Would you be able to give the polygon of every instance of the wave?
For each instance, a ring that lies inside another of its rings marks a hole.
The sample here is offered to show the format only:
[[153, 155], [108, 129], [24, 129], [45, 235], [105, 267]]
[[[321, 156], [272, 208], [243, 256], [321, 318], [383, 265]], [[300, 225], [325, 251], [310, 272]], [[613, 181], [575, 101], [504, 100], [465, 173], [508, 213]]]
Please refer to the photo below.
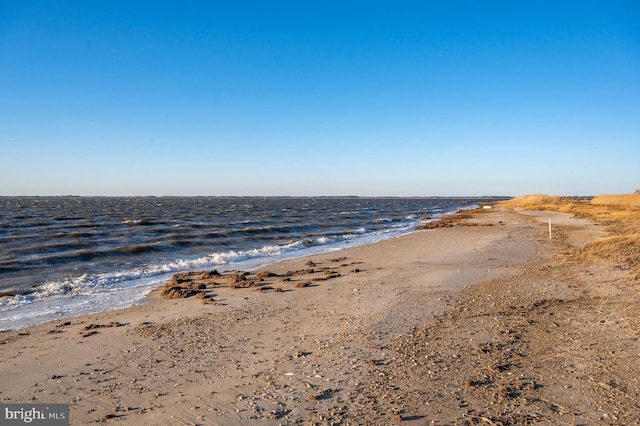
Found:
[[154, 222], [148, 219], [130, 219], [128, 220], [123, 220], [122, 224], [131, 226], [134, 225], [142, 225], [140, 226], [152, 225], [155, 223]]
[[373, 222], [377, 224], [382, 223], [389, 223], [393, 221], [393, 219], [385, 217], [381, 218], [379, 218], [374, 220]]
[[84, 232], [75, 231], [71, 232], [58, 232], [53, 234], [52, 237], [55, 238], [88, 238], [94, 236], [94, 234], [88, 232]]
[[71, 244], [61, 244], [59, 245], [50, 245], [40, 247], [46, 249], [59, 248], [75, 248], [75, 250], [61, 251], [52, 253], [48, 252], [34, 253], [28, 261], [23, 259], [11, 259], [0, 261], [0, 265], [20, 265], [23, 269], [32, 266], [42, 266], [62, 264], [72, 261], [88, 261], [111, 256], [139, 254], [162, 251], [166, 248], [159, 244], [140, 244], [119, 246], [110, 248], [100, 249], [96, 249], [78, 248], [79, 244], [75, 245]]
[[12, 250], [14, 255], [26, 255], [37, 256], [38, 254], [49, 253], [61, 253], [65, 251], [76, 250], [82, 249], [88, 245], [81, 240], [75, 239], [76, 240], [62, 241], [50, 243], [45, 243], [28, 246]]
[[260, 227], [247, 227], [242, 229], [229, 232], [229, 234], [239, 233], [242, 234], [255, 234], [267, 232], [279, 232], [286, 233], [291, 231], [288, 225], [267, 225]]

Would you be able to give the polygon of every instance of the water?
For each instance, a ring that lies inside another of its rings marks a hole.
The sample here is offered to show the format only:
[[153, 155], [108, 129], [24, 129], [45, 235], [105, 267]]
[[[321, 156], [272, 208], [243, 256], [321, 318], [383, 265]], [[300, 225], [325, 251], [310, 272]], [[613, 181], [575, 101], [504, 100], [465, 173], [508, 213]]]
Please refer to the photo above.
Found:
[[53, 319], [125, 307], [140, 301], [149, 291], [179, 271], [206, 269], [253, 269], [281, 259], [338, 250], [356, 245], [370, 243], [412, 232], [419, 223], [494, 200], [490, 198], [365, 198], [213, 197], [0, 197], [0, 330], [12, 329]]

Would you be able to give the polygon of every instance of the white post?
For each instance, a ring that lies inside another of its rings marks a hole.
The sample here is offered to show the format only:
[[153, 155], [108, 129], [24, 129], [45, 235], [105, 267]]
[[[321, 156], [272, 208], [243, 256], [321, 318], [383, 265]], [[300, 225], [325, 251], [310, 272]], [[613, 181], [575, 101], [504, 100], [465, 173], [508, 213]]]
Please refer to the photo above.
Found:
[[552, 237], [552, 233], [551, 218], [549, 218], [549, 238], [551, 241]]

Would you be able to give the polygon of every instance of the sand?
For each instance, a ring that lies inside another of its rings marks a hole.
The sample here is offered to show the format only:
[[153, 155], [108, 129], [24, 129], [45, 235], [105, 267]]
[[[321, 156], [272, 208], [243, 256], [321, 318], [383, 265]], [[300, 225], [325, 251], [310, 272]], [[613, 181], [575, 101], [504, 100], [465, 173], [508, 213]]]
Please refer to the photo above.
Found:
[[406, 422], [410, 424], [638, 424], [640, 412], [637, 287], [619, 265], [576, 256], [582, 246], [607, 234], [605, 228], [567, 214], [553, 213], [554, 238], [549, 241], [547, 212], [511, 212], [497, 208], [477, 211], [468, 218], [449, 226], [343, 251], [282, 262], [266, 268], [274, 275], [245, 288], [218, 285], [206, 288], [206, 298], [162, 299], [158, 289], [144, 304], [123, 310], [51, 322], [0, 336], [0, 401], [5, 402], [70, 403], [70, 424], [112, 423], [144, 425], [170, 424], [242, 425], [314, 424], [373, 425]]

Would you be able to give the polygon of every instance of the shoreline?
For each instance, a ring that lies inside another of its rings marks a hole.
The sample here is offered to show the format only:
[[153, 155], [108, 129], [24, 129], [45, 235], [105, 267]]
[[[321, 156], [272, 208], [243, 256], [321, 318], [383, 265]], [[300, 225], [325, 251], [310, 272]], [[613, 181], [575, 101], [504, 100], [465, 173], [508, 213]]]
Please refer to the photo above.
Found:
[[[343, 251], [355, 249], [364, 246], [371, 246], [383, 242], [409, 236], [416, 233], [444, 227], [448, 227], [463, 224], [463, 219], [469, 218], [467, 214], [470, 211], [478, 211], [479, 207], [469, 209], [461, 209], [453, 213], [449, 214], [430, 222], [423, 223], [407, 233], [386, 238], [373, 242], [362, 243], [334, 250], [312, 254], [304, 254], [267, 263], [254, 269], [248, 269], [249, 272], [257, 272], [268, 270], [272, 267], [278, 268], [278, 265], [287, 265], [301, 259], [308, 259], [316, 257], [326, 257], [335, 258], [334, 254], [342, 253]], [[26, 329], [40, 327], [49, 324], [62, 322], [63, 323], [76, 319], [91, 318], [111, 313], [124, 312], [133, 309], [141, 308], [149, 304], [157, 304], [162, 298], [159, 294], [169, 280], [165, 280], [154, 287], [144, 296], [132, 305], [124, 307], [89, 313], [59, 317], [32, 324], [21, 326], [14, 328], [0, 330], [0, 341], [3, 336], [21, 332]], [[197, 273], [202, 270], [197, 270], [162, 274], [167, 276], [184, 274]], [[229, 271], [233, 272], [237, 270], [230, 269]], [[280, 266], [281, 270], [285, 266]]]
[[[27, 309], [26, 317], [15, 321], [4, 320], [0, 329], [0, 337], [5, 333], [9, 333], [48, 322], [98, 314], [111, 311], [125, 309], [146, 303], [152, 293], [157, 292], [172, 275], [182, 273], [178, 271], [174, 272], [161, 272], [157, 276], [144, 274], [138, 279], [156, 283], [122, 288], [123, 292], [129, 295], [139, 297], [132, 304], [127, 306], [122, 300], [111, 301], [115, 306], [102, 310], [95, 310], [79, 306], [85, 312], [52, 312], [50, 306], [63, 305], [67, 302], [67, 295], [58, 300], [45, 300], [33, 302], [37, 304], [45, 303], [45, 310], [50, 310], [46, 314], [42, 314], [34, 321], [38, 306], [28, 304], [17, 309]], [[267, 268], [273, 264], [288, 260], [338, 252], [363, 245], [367, 245], [390, 239], [402, 237], [426, 228], [431, 224], [449, 221], [466, 211], [476, 209], [477, 207], [461, 208], [455, 212], [451, 213], [416, 226], [412, 230], [397, 231], [390, 236], [381, 236], [379, 240], [369, 241], [370, 238], [349, 240], [328, 244], [324, 251], [320, 250], [323, 246], [316, 246], [319, 252], [300, 253], [296, 251], [290, 252], [286, 251], [279, 255], [280, 259], [276, 260], [265, 257], [261, 259], [247, 259], [232, 263], [247, 263], [248, 271], [257, 271]], [[5, 292], [5, 296], [18, 294], [22, 295], [29, 294], [14, 289], [10, 289]], [[230, 265], [224, 263], [211, 267], [223, 270], [228, 270]], [[77, 295], [70, 295], [69, 302], [73, 303], [74, 299]], [[199, 271], [203, 267], [199, 267], [188, 271]], [[0, 290], [0, 298], [4, 292]], [[13, 311], [5, 311], [7, 315]], [[141, 292], [147, 293], [140, 297]], [[162, 280], [158, 277], [167, 277]]]
[[[567, 225], [558, 225], [557, 240], [548, 241], [544, 224], [534, 217], [500, 209], [470, 211], [462, 223], [476, 226], [456, 226], [420, 232], [342, 251], [283, 261], [265, 268], [278, 275], [260, 284], [271, 289], [213, 287], [211, 304], [195, 298], [165, 300], [155, 290], [148, 303], [121, 310], [55, 321], [0, 335], [0, 400], [5, 403], [18, 402], [71, 403], [70, 424], [125, 421], [141, 424], [246, 424], [290, 424], [299, 422], [353, 424], [405, 421], [440, 424], [490, 421], [514, 424], [524, 421], [570, 419], [591, 424], [603, 416], [593, 409], [594, 401], [613, 416], [606, 399], [595, 401], [599, 391], [619, 392], [618, 386], [587, 388], [588, 380], [560, 378], [556, 346], [539, 353], [565, 327], [573, 327], [571, 321], [557, 321], [564, 316], [560, 301], [580, 301], [601, 271], [613, 284], [624, 274], [603, 263], [584, 270], [577, 260], [558, 257], [565, 251], [602, 236], [601, 227], [567, 218]], [[297, 277], [282, 277], [287, 271], [304, 269], [308, 260], [337, 276], [296, 288]], [[581, 311], [581, 320], [598, 311]], [[631, 416], [639, 409], [622, 405]], [[637, 365], [620, 365], [633, 373]], [[550, 309], [558, 325], [550, 325]], [[626, 339], [620, 345], [638, 344]]]

